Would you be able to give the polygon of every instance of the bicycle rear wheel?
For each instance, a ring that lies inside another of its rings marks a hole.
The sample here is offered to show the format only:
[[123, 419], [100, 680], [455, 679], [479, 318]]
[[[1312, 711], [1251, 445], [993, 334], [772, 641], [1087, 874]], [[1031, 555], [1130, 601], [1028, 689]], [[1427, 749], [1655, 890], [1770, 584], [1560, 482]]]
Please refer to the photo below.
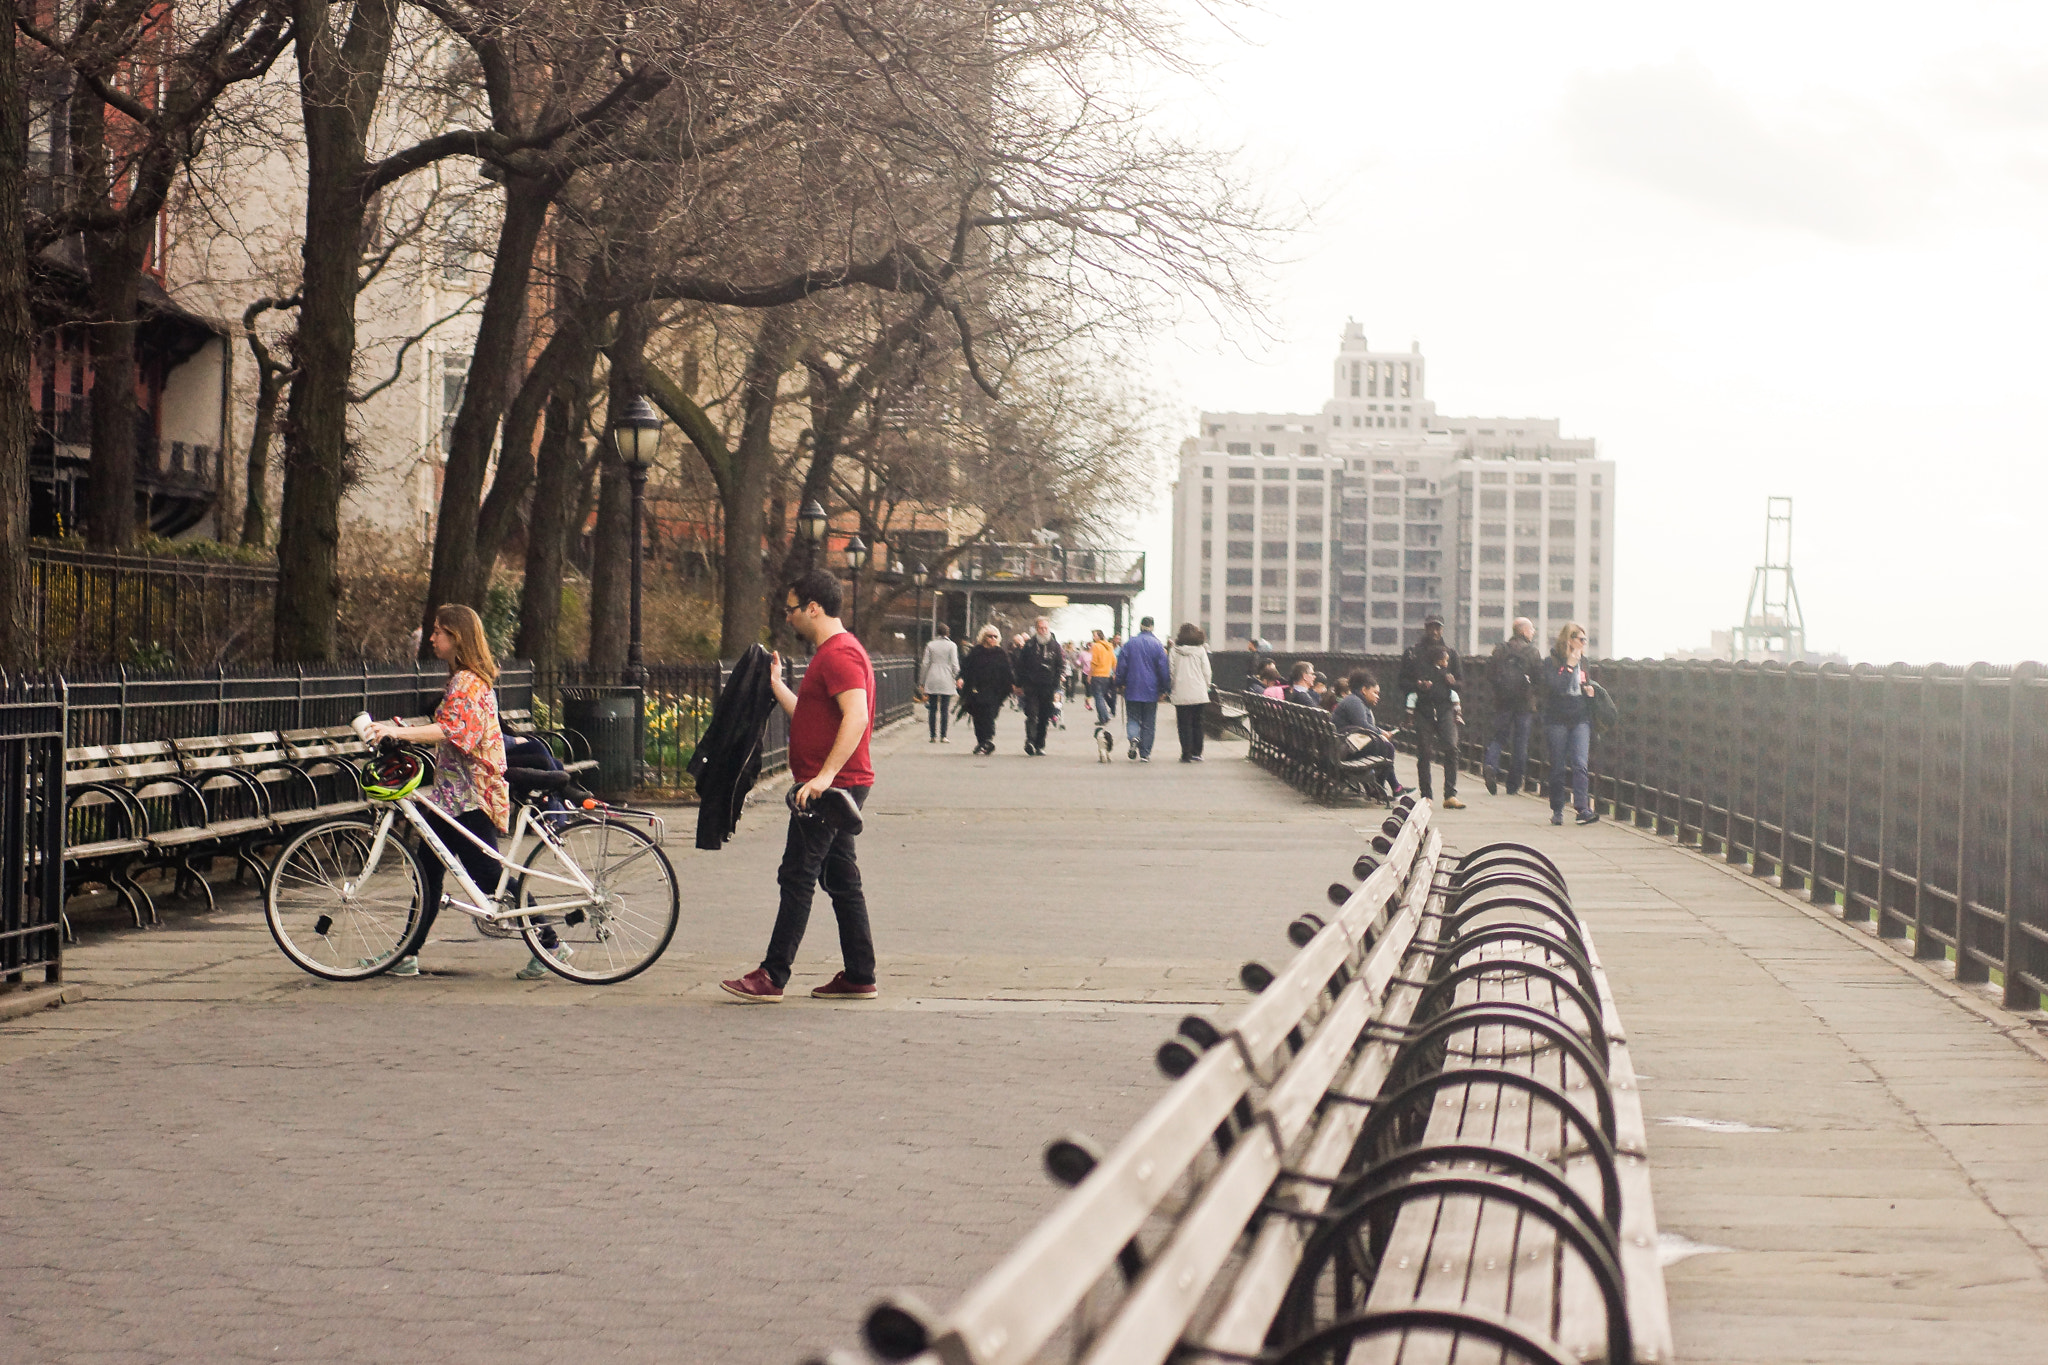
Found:
[[[653, 965], [671, 941], [680, 917], [679, 891], [669, 860], [651, 837], [635, 829], [610, 821], [578, 818], [553, 830], [562, 853], [542, 841], [523, 860], [528, 869], [565, 876], [564, 853], [597, 889], [596, 904], [548, 914], [549, 926], [570, 953], [564, 958], [543, 949], [541, 926], [527, 927], [522, 933], [533, 953], [560, 977], [586, 984], [608, 984], [626, 980]], [[529, 877], [522, 878], [521, 904], [547, 913], [549, 906], [580, 898], [575, 887]]]
[[266, 920], [274, 940], [291, 961], [313, 975], [337, 981], [366, 979], [387, 970], [408, 947], [417, 927], [422, 899], [421, 875], [414, 856], [395, 835], [387, 836], [375, 868], [367, 866], [376, 829], [358, 822], [342, 821], [314, 826], [285, 844], [265, 883]]

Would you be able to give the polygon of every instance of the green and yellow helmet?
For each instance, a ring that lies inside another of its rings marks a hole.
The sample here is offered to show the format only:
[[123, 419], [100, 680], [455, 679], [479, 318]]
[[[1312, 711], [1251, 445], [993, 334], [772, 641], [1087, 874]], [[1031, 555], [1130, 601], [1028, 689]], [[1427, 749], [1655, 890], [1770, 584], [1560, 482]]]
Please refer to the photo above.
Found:
[[376, 755], [362, 765], [360, 776], [364, 795], [371, 800], [393, 801], [412, 794], [423, 784], [432, 781], [432, 762], [414, 749], [399, 749], [392, 752]]

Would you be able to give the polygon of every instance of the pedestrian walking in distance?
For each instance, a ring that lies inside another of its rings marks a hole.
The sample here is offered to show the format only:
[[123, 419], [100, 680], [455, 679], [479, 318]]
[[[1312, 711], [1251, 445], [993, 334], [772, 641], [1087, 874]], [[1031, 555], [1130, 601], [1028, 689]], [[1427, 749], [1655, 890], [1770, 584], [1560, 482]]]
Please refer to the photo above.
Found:
[[993, 754], [996, 719], [1004, 703], [1012, 693], [1014, 682], [1009, 656], [1002, 645], [1000, 632], [993, 624], [983, 628], [961, 665], [960, 684], [962, 704], [972, 720], [976, 741], [975, 754]]
[[872, 935], [855, 850], [862, 808], [874, 782], [870, 750], [876, 680], [867, 651], [840, 622], [841, 588], [827, 571], [812, 569], [785, 590], [784, 610], [792, 628], [814, 651], [799, 690], [792, 692], [782, 679], [779, 654], [770, 677], [776, 699], [789, 718], [790, 816], [784, 854], [777, 876], [781, 901], [762, 965], [739, 978], [720, 982], [726, 992], [749, 1003], [780, 1003], [807, 926], [816, 887], [822, 882], [837, 917], [843, 967], [829, 982], [810, 992], [815, 999], [867, 1001], [878, 996]]
[[1192, 623], [1184, 623], [1179, 629], [1169, 658], [1170, 680], [1169, 699], [1174, 708], [1182, 762], [1203, 762], [1204, 732], [1203, 724], [1212, 681], [1212, 671], [1204, 632]]
[[1417, 759], [1419, 792], [1425, 800], [1432, 796], [1431, 764], [1433, 755], [1441, 761], [1443, 772], [1443, 804], [1448, 809], [1465, 808], [1456, 795], [1459, 729], [1455, 690], [1460, 684], [1461, 663], [1455, 651], [1444, 641], [1442, 617], [1432, 615], [1426, 619], [1422, 638], [1403, 654], [1398, 682], [1411, 712]]
[[1105, 638], [1104, 632], [1096, 629], [1087, 650], [1089, 695], [1096, 709], [1098, 726], [1108, 727], [1113, 710], [1113, 691], [1115, 682], [1116, 650]]
[[934, 627], [934, 637], [926, 646], [920, 662], [920, 685], [926, 696], [930, 742], [947, 744], [949, 715], [957, 692], [960, 673], [960, 659], [957, 647], [949, 637], [949, 627], [942, 623]]
[[1154, 632], [1154, 618], [1148, 616], [1141, 619], [1139, 632], [1127, 640], [1119, 653], [1116, 679], [1124, 702], [1129, 743], [1128, 758], [1149, 763], [1155, 737], [1157, 708], [1160, 700], [1171, 691], [1170, 667], [1164, 646]]
[[1599, 820], [1590, 798], [1589, 762], [1594, 688], [1582, 665], [1587, 633], [1579, 623], [1567, 623], [1560, 632], [1543, 672], [1544, 718], [1551, 765], [1548, 793], [1554, 825], [1561, 825], [1568, 784], [1579, 824], [1591, 824]]
[[1055, 713], [1057, 694], [1064, 671], [1065, 659], [1061, 645], [1051, 633], [1049, 618], [1040, 615], [1035, 622], [1033, 631], [1018, 648], [1014, 664], [1015, 681], [1025, 718], [1025, 754], [1042, 757], [1045, 750], [1048, 729]]
[[1487, 664], [1487, 681], [1493, 708], [1493, 735], [1484, 753], [1483, 772], [1488, 794], [1496, 794], [1503, 771], [1501, 760], [1505, 754], [1510, 760], [1505, 770], [1509, 794], [1520, 795], [1526, 779], [1528, 751], [1537, 702], [1537, 679], [1544, 665], [1533, 642], [1535, 626], [1528, 617], [1515, 618], [1508, 638], [1496, 646]]

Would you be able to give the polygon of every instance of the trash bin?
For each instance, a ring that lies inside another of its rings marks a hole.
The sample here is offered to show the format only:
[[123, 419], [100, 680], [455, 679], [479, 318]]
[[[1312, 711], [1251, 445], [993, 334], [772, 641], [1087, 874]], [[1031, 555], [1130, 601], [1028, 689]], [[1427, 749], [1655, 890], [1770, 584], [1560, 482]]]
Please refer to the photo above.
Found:
[[634, 791], [641, 754], [641, 694], [637, 688], [608, 688], [600, 690], [580, 689], [562, 696], [563, 725], [585, 738], [599, 767], [585, 776], [585, 784], [607, 802], [629, 801]]

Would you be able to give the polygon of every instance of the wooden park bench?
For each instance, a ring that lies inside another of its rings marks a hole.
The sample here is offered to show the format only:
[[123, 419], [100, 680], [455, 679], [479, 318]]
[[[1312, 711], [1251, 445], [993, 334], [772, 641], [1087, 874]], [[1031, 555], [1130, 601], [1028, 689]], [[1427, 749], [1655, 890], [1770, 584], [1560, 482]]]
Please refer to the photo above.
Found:
[[1319, 708], [1253, 694], [1234, 694], [1245, 708], [1253, 736], [1252, 760], [1320, 801], [1331, 802], [1360, 798], [1391, 803], [1392, 766], [1387, 760], [1352, 752], [1329, 713]]
[[578, 732], [564, 728], [544, 729], [537, 725], [529, 709], [501, 710], [500, 717], [502, 728], [509, 733], [539, 738], [544, 742], [564, 769], [573, 774], [595, 771], [599, 765], [586, 738]]
[[943, 1315], [898, 1296], [870, 1312], [863, 1335], [875, 1355], [927, 1365], [1017, 1365], [1056, 1358], [1105, 1365], [1184, 1361], [1287, 1362], [1609, 1361], [1661, 1365], [1672, 1351], [1634, 1080], [1604, 974], [1553, 866], [1506, 844], [1447, 857], [1427, 803], [1404, 798], [1353, 872], [1363, 884], [1333, 886], [1334, 916], [1302, 915], [1288, 931], [1301, 950], [1279, 973], [1248, 963], [1242, 977], [1257, 998], [1224, 1024], [1190, 1016], [1158, 1055], [1173, 1087], [1106, 1156], [1083, 1137], [1060, 1138], [1046, 1149], [1047, 1170], [1073, 1190], [1047, 1219]]

